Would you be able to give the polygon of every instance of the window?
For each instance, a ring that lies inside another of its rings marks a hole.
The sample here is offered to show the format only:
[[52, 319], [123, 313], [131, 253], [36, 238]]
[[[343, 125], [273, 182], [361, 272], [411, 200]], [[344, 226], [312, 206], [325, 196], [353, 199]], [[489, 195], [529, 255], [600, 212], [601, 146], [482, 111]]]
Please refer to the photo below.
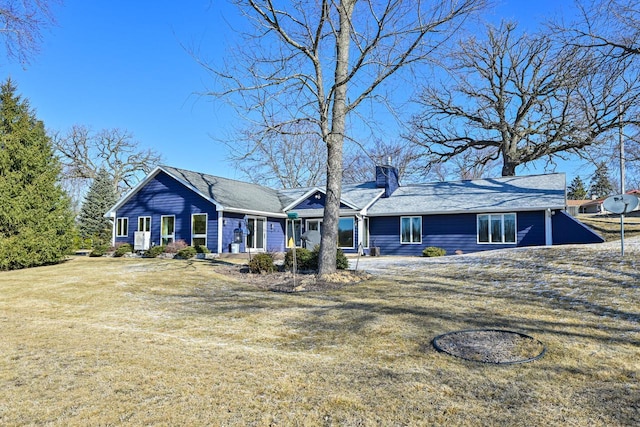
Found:
[[261, 218], [249, 217], [246, 221], [248, 232], [246, 236], [246, 247], [250, 249], [259, 250], [264, 250], [266, 247], [266, 218]]
[[143, 232], [150, 232], [151, 230], [151, 217], [148, 216], [138, 217], [138, 231]]
[[207, 247], [207, 214], [192, 214], [192, 246], [200, 246]]
[[166, 245], [175, 241], [175, 216], [161, 216], [161, 245]]
[[401, 228], [400, 232], [401, 236], [401, 244], [417, 244], [421, 243], [422, 231], [422, 216], [417, 216], [415, 217], [401, 217]]
[[127, 237], [128, 235], [128, 218], [124, 217], [120, 218], [117, 218], [116, 225], [116, 237]]
[[293, 239], [295, 247], [301, 247], [302, 245], [301, 235], [302, 219], [287, 219], [286, 230], [286, 248], [291, 247], [290, 240]]
[[314, 230], [320, 232], [322, 231], [322, 220], [307, 220], [307, 231], [312, 230]]
[[352, 217], [350, 218], [340, 218], [338, 228], [338, 246], [341, 248], [354, 248], [354, 218]]
[[483, 214], [477, 216], [477, 235], [478, 243], [516, 243], [516, 214]]

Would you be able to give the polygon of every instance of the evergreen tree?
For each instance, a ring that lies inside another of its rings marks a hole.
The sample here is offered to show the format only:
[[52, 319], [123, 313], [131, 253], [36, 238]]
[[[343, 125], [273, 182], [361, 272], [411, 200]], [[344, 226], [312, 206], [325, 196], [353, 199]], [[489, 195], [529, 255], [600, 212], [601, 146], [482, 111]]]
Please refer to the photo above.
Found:
[[591, 195], [597, 198], [602, 198], [611, 195], [614, 191], [614, 187], [609, 178], [609, 173], [608, 168], [605, 162], [600, 162], [602, 163], [598, 164], [594, 175], [591, 181]]
[[111, 234], [111, 223], [109, 219], [103, 217], [108, 209], [116, 203], [117, 197], [113, 182], [109, 174], [103, 167], [98, 172], [86, 196], [82, 206], [78, 220], [78, 227], [80, 234], [83, 238], [91, 238], [103, 240], [108, 240]]
[[584, 186], [582, 179], [577, 175], [572, 181], [568, 188], [567, 197], [572, 200], [584, 200], [587, 196], [587, 191]]
[[60, 164], [54, 154], [50, 140], [46, 135], [43, 123], [37, 119], [27, 100], [23, 100], [16, 92], [16, 87], [10, 79], [0, 86], [0, 198], [2, 205], [0, 212], [0, 270], [10, 270], [54, 263], [62, 260], [72, 244], [73, 232], [73, 221], [69, 199], [59, 184]]

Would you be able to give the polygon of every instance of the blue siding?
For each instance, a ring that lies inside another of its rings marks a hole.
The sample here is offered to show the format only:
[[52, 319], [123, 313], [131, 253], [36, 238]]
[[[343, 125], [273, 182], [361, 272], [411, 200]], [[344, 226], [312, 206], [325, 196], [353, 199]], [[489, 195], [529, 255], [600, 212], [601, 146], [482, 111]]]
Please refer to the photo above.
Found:
[[544, 212], [519, 212], [517, 216], [517, 244], [477, 244], [477, 214], [433, 215], [422, 216], [422, 242], [418, 244], [400, 244], [400, 217], [370, 217], [370, 244], [381, 248], [381, 255], [397, 255], [420, 256], [424, 247], [433, 246], [444, 248], [448, 254], [453, 254], [459, 251], [466, 253], [520, 246], [545, 245]]
[[[292, 211], [310, 209], [324, 209], [326, 202], [326, 195], [319, 191], [302, 201], [292, 209]], [[348, 206], [341, 202], [340, 207], [342, 209], [348, 209]]]
[[601, 243], [605, 240], [592, 230], [564, 211], [555, 211], [552, 217], [553, 235], [553, 244], [576, 244], [597, 243]]
[[162, 216], [175, 215], [175, 240], [184, 240], [187, 244], [191, 244], [191, 214], [196, 213], [204, 213], [208, 214], [207, 233], [207, 247], [213, 252], [217, 252], [217, 212], [214, 205], [161, 171], [157, 176], [136, 192], [131, 199], [117, 211], [117, 217], [129, 217], [128, 237], [117, 237], [116, 242], [134, 243], [134, 233], [137, 229], [137, 224], [139, 216], [151, 216], [151, 242], [156, 245], [160, 245], [160, 229]]

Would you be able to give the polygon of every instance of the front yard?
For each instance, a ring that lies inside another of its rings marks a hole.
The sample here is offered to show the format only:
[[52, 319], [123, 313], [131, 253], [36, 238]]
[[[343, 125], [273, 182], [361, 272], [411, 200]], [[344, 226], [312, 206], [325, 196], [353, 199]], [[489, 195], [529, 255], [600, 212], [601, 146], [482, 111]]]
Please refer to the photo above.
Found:
[[[628, 241], [624, 260], [614, 244], [523, 249], [431, 259], [366, 258], [359, 266], [374, 273], [371, 280], [324, 292], [277, 293], [252, 284], [251, 277], [225, 276], [228, 266], [208, 262], [149, 259], [77, 258], [60, 265], [0, 273], [0, 425], [385, 425], [636, 425], [640, 416], [640, 240]], [[527, 364], [501, 366], [464, 361], [433, 350], [432, 338], [449, 331], [479, 328], [508, 329], [532, 335], [547, 346], [544, 358]]]

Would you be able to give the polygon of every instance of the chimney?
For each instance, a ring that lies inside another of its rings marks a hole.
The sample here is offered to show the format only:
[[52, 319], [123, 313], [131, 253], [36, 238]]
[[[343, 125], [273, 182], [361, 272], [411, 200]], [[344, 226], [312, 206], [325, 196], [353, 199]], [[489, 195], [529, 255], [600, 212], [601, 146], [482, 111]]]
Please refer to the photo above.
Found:
[[382, 198], [388, 198], [399, 187], [398, 176], [398, 172], [396, 168], [392, 166], [388, 165], [383, 165], [379, 166], [376, 166], [376, 186], [379, 188], [384, 188], [385, 192]]

